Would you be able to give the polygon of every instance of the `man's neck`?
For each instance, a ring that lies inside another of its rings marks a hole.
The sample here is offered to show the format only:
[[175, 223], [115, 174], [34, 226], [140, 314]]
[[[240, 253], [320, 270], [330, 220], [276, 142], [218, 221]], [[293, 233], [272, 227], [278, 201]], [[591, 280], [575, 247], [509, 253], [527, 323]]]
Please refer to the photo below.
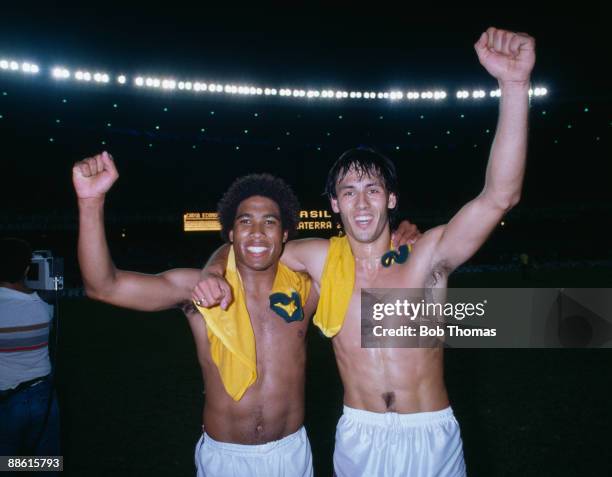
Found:
[[355, 259], [355, 263], [358, 268], [362, 267], [370, 269], [374, 267], [378, 268], [381, 264], [381, 259], [384, 254], [389, 251], [391, 239], [390, 227], [387, 225], [379, 237], [372, 242], [366, 243], [360, 242], [349, 235], [347, 236], [350, 244], [353, 255]]
[[263, 270], [254, 270], [242, 264], [238, 263], [236, 265], [243, 283], [245, 292], [268, 295], [272, 288], [277, 273], [278, 263], [274, 264], [267, 269]]
[[17, 291], [24, 293], [33, 293], [33, 290], [29, 289], [25, 284], [23, 281], [17, 282], [10, 282], [0, 281], [0, 287], [8, 288]]

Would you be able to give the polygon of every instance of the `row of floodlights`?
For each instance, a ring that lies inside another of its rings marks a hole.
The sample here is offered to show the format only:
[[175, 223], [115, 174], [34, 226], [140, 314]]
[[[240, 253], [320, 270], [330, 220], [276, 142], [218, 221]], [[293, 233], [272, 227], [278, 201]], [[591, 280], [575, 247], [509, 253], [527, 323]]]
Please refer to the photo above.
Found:
[[[465, 90], [461, 90], [456, 93], [457, 99], [466, 99], [470, 98], [477, 99], [485, 98], [487, 94], [484, 90], [476, 90], [471, 92]], [[544, 96], [548, 94], [547, 88], [541, 87], [537, 87], [529, 90], [529, 96]], [[497, 98], [501, 97], [501, 89], [497, 89], [489, 92], [489, 96], [493, 98]]]
[[[443, 91], [409, 91], [405, 93], [401, 91], [350, 91], [324, 90], [310, 90], [283, 88], [263, 88], [254, 86], [183, 81], [167, 78], [136, 76], [133, 80], [134, 85], [139, 88], [150, 88], [166, 90], [181, 90], [198, 92], [219, 93], [234, 95], [254, 95], [340, 99], [348, 98], [355, 99], [364, 99], [415, 100], [419, 99], [439, 101], [447, 98], [447, 93]], [[68, 68], [58, 66], [51, 69], [51, 76], [57, 80], [67, 80], [71, 78], [79, 82], [91, 82], [105, 84], [111, 82], [111, 77], [108, 73], [79, 70], [72, 72]], [[7, 59], [0, 59], [0, 70], [20, 71], [24, 73], [35, 74], [40, 72], [39, 66], [29, 62], [19, 62]], [[471, 91], [461, 90], [456, 93], [457, 99], [478, 99], [485, 98], [488, 94], [483, 90], [477, 90]], [[529, 90], [530, 96], [545, 96], [548, 92], [546, 88], [537, 87]], [[116, 77], [117, 84], [123, 85], [127, 83], [128, 78], [122, 74]], [[501, 95], [501, 91], [497, 89], [489, 92], [490, 97], [498, 99]]]

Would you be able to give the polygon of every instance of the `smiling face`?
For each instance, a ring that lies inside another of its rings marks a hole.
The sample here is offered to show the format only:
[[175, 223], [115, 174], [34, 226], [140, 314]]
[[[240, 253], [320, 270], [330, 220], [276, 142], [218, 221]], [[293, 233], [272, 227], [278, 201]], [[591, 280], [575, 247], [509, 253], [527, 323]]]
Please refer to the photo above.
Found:
[[278, 204], [269, 198], [260, 196], [251, 196], [240, 203], [237, 209], [232, 230], [229, 231], [229, 239], [233, 244], [237, 262], [257, 271], [265, 270], [277, 263], [282, 253], [283, 244], [287, 239], [288, 232], [283, 230], [280, 211]]
[[371, 243], [378, 239], [388, 225], [388, 210], [395, 208], [397, 200], [395, 194], [389, 194], [381, 177], [377, 175], [361, 174], [353, 169], [348, 172], [336, 185], [336, 198], [331, 198], [331, 204], [333, 211], [340, 214], [346, 234], [361, 243]]

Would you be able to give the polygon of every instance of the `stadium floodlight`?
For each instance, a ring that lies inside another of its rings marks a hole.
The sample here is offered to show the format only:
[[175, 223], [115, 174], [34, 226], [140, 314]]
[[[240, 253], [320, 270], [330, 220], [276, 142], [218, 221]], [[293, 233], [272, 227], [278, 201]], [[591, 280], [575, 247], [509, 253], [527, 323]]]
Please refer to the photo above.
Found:
[[447, 97], [447, 93], [444, 91], [435, 91], [434, 94], [434, 100], [442, 100], [446, 98]]
[[0, 60], [0, 69], [6, 70], [9, 69], [9, 64], [8, 60], [5, 59], [1, 59], [3, 60]]
[[176, 81], [172, 79], [166, 79], [162, 81], [162, 89], [171, 90], [172, 90], [176, 89]]
[[22, 71], [25, 73], [35, 74], [39, 72], [39, 67], [36, 65], [28, 62], [24, 62], [21, 66]]
[[542, 96], [546, 95], [547, 91], [546, 88], [536, 87], [533, 91], [533, 95], [538, 96]]
[[10, 70], [17, 71], [19, 68], [19, 64], [15, 61], [11, 61], [10, 60], [9, 65]]
[[117, 82], [120, 84], [125, 84], [127, 79], [125, 75], [119, 75], [117, 78]]
[[69, 78], [70, 74], [70, 73], [66, 68], [60, 67], [54, 67], [52, 70], [52, 74], [53, 78], [58, 79], [65, 79]]
[[144, 82], [145, 82], [143, 77], [136, 77], [134, 81], [134, 83], [137, 87], [141, 87], [144, 86]]
[[189, 91], [192, 90], [193, 85], [192, 82], [188, 82], [190, 81], [186, 82], [185, 83], [185, 89]]

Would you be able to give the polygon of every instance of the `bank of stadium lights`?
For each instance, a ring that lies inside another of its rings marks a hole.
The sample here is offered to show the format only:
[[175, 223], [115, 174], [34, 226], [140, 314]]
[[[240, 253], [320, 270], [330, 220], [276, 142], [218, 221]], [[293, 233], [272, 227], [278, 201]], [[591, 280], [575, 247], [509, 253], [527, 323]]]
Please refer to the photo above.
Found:
[[[149, 76], [134, 76], [131, 80], [136, 87], [173, 91], [177, 89], [183, 91], [192, 91], [197, 93], [258, 96], [263, 95], [314, 99], [341, 100], [346, 98], [363, 100], [388, 100], [394, 102], [406, 100], [411, 102], [419, 100], [434, 101], [446, 100], [448, 96], [445, 91], [401, 91], [397, 90], [385, 91], [348, 91], [328, 89], [319, 90], [309, 89], [279, 88], [261, 87], [250, 85], [224, 84], [193, 81], [178, 81], [172, 78], [164, 78]], [[61, 66], [56, 66], [51, 69], [51, 76], [57, 80], [66, 80], [71, 79], [85, 83], [110, 83], [111, 75], [101, 72], [92, 72], [81, 69], [73, 71]], [[25, 73], [36, 74], [41, 70], [38, 65], [28, 62], [19, 62], [9, 59], [0, 59], [0, 70], [13, 71], [21, 71]], [[470, 99], [481, 100], [487, 96], [484, 90], [479, 89], [474, 91], [462, 90], [456, 92], [456, 99]], [[529, 90], [529, 95], [538, 97], [548, 95], [548, 90], [543, 87], [536, 87]], [[128, 84], [128, 76], [121, 74], [114, 78], [117, 83], [123, 85]], [[501, 91], [497, 89], [487, 92], [490, 98], [501, 98]]]
[[[486, 97], [485, 91], [481, 90], [475, 90], [471, 92], [465, 90], [461, 90], [456, 93], [457, 99], [469, 99], [467, 98], [480, 99]], [[529, 90], [529, 96], [544, 96], [548, 94], [547, 88], [543, 87], [538, 87]], [[494, 98], [500, 98], [502, 94], [500, 89], [498, 89], [489, 91], [489, 97]]]
[[30, 62], [24, 62], [20, 63], [14, 60], [6, 59], [2, 58], [4, 59], [0, 59], [0, 69], [3, 70], [15, 72], [22, 72], [28, 74], [35, 74], [39, 73], [40, 69], [38, 65]]

